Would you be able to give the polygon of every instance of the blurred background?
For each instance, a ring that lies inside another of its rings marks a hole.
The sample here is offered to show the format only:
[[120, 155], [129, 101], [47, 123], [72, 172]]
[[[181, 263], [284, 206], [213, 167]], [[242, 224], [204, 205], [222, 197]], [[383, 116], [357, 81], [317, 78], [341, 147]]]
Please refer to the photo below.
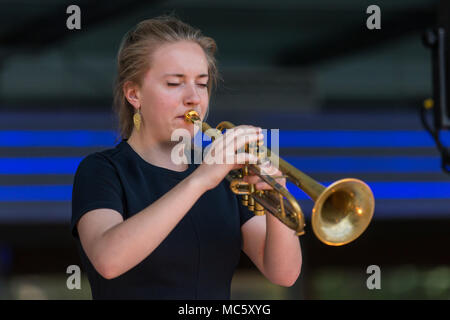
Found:
[[[80, 160], [90, 153], [112, 147], [116, 137], [116, 120], [112, 112], [112, 89], [116, 68], [115, 60], [121, 37], [142, 19], [172, 13], [215, 39], [218, 45], [218, 64], [223, 80], [211, 100], [208, 123], [215, 126], [222, 120], [280, 130], [280, 156], [324, 185], [345, 177], [360, 178], [372, 188], [376, 201], [373, 221], [361, 238], [343, 247], [327, 247], [314, 236], [310, 222], [313, 203], [300, 191], [288, 186], [299, 200], [307, 219], [306, 234], [300, 238], [304, 262], [301, 276], [293, 288], [275, 286], [264, 278], [244, 254], [232, 284], [232, 299], [450, 299], [450, 256], [446, 248], [450, 241], [450, 177], [441, 167], [442, 154], [421, 120], [424, 100], [433, 97], [433, 50], [424, 45], [423, 36], [426, 29], [446, 22], [450, 32], [450, 7], [442, 1], [422, 0], [373, 1], [291, 0], [216, 0], [126, 1], [0, 0], [0, 299], [91, 299], [89, 284], [82, 269], [81, 290], [69, 290], [66, 285], [68, 265], [82, 265], [69, 229], [73, 176]], [[74, 3], [81, 8], [81, 30], [68, 30], [66, 8]], [[368, 290], [366, 283], [369, 265], [378, 265], [381, 271], [381, 289]], [[372, 3], [381, 9], [381, 29], [368, 30], [366, 23], [371, 14], [365, 12]], [[440, 137], [443, 147], [450, 145], [450, 136], [445, 126], [441, 126]], [[431, 126], [439, 126], [445, 117], [436, 122], [431, 109], [425, 115]]]

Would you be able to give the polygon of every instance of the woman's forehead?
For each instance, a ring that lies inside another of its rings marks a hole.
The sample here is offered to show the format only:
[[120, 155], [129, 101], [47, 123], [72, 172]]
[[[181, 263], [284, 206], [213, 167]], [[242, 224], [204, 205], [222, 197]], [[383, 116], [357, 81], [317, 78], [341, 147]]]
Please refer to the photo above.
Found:
[[152, 68], [156, 73], [171, 74], [191, 75], [193, 74], [197, 75], [208, 74], [208, 65], [206, 56], [203, 50], [198, 44], [191, 42], [179, 42], [171, 44], [163, 45], [154, 52], [152, 59]]

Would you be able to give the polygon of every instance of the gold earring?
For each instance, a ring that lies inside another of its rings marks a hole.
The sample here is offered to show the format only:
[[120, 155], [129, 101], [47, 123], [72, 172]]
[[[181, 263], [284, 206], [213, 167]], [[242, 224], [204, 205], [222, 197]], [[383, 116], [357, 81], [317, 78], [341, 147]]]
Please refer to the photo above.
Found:
[[137, 109], [139, 110], [135, 113], [134, 114], [133, 119], [134, 125], [137, 131], [139, 131], [142, 119], [141, 118], [140, 109]]

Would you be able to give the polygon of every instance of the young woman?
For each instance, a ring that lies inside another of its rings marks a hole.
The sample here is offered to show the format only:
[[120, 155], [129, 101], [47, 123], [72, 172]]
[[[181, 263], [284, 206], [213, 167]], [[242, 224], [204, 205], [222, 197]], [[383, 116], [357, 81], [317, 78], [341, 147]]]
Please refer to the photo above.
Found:
[[[115, 106], [118, 116], [122, 141], [113, 148], [91, 154], [80, 163], [74, 179], [72, 205], [72, 233], [77, 242], [84, 269], [87, 273], [94, 299], [229, 299], [232, 276], [238, 264], [242, 249], [261, 272], [273, 283], [284, 286], [292, 286], [300, 274], [302, 259], [299, 239], [294, 232], [271, 215], [254, 216], [231, 191], [225, 177], [231, 170], [243, 167], [242, 162], [218, 164], [212, 162], [197, 164], [174, 163], [171, 158], [172, 150], [178, 142], [170, 141], [173, 130], [182, 128], [194, 136], [194, 125], [184, 121], [183, 116], [187, 110], [196, 110], [203, 120], [208, 110], [210, 93], [217, 77], [214, 55], [216, 47], [214, 40], [205, 36], [198, 30], [172, 17], [159, 17], [140, 22], [122, 41], [118, 55], [118, 76], [115, 88]], [[262, 138], [260, 127], [239, 126], [214, 141], [210, 151], [217, 157], [225, 156], [226, 143], [234, 143], [233, 152], [243, 147], [243, 142], [254, 142]], [[257, 176], [247, 176], [245, 181], [257, 184], [256, 189], [271, 189]], [[256, 157], [247, 153], [240, 153], [240, 160], [254, 161]]]

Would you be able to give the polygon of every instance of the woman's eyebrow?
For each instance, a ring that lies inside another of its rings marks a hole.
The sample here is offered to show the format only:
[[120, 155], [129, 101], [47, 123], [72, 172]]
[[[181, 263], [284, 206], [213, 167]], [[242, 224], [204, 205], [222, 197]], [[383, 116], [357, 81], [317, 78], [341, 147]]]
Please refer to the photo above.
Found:
[[[184, 74], [172, 73], [168, 73], [163, 76], [169, 76], [182, 77], [186, 76]], [[207, 74], [201, 74], [196, 77], [199, 78], [209, 77], [209, 75]]]

